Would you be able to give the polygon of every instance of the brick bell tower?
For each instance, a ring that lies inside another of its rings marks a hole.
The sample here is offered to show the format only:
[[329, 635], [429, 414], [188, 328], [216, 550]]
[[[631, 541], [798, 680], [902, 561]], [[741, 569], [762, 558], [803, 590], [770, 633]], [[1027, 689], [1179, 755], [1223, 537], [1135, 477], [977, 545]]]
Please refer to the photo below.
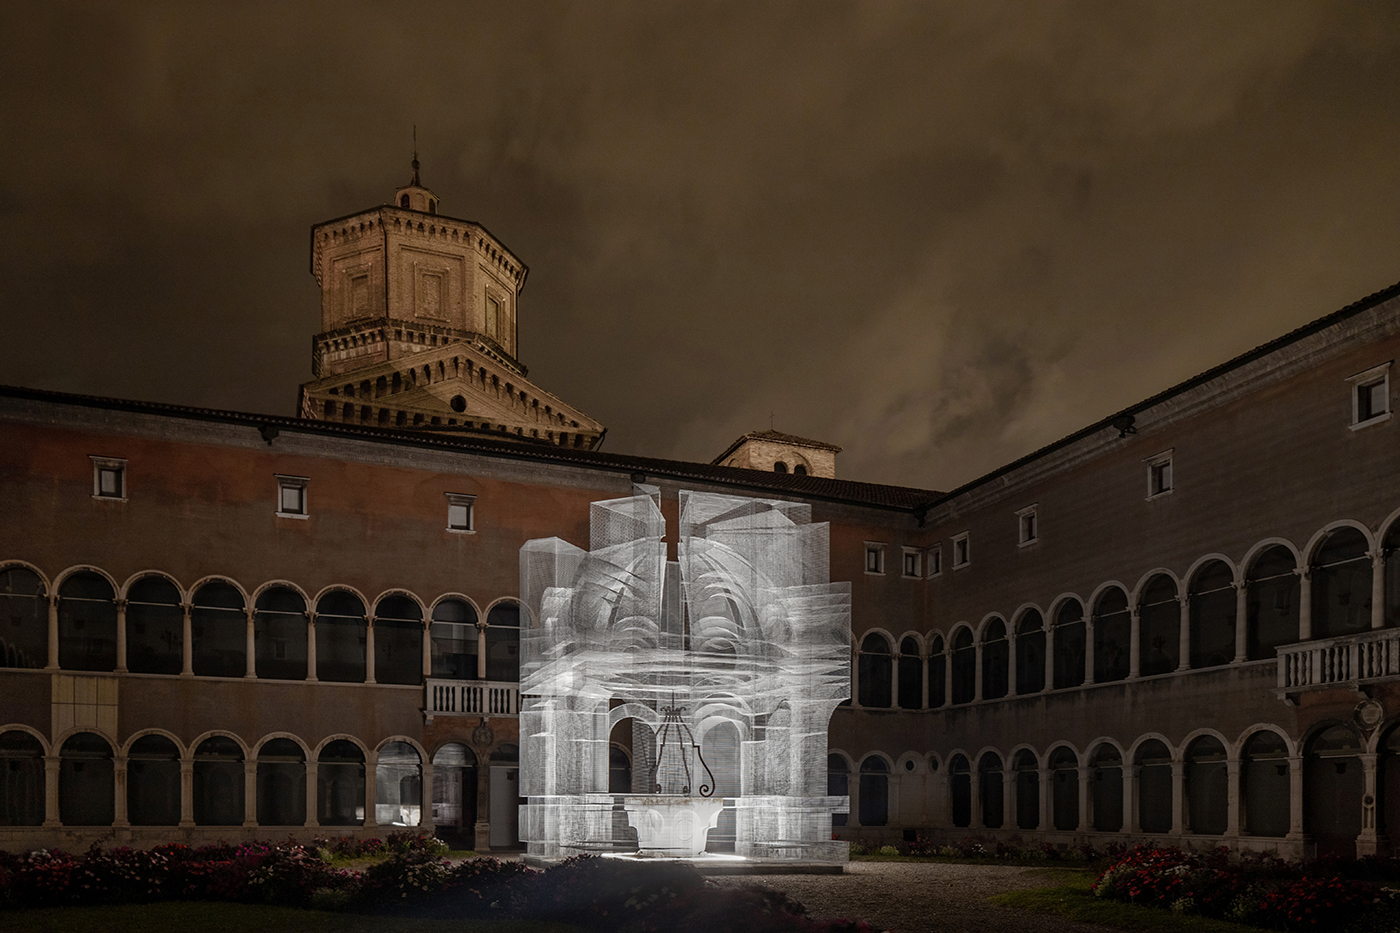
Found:
[[526, 367], [518, 360], [517, 306], [528, 272], [526, 265], [480, 223], [440, 215], [438, 196], [421, 184], [416, 151], [411, 182], [395, 191], [392, 203], [315, 225], [311, 230], [311, 271], [321, 289], [322, 331], [313, 337], [313, 379], [300, 387], [298, 411], [301, 417], [379, 427], [479, 436], [524, 443], [596, 450], [606, 430], [602, 425], [528, 380]]

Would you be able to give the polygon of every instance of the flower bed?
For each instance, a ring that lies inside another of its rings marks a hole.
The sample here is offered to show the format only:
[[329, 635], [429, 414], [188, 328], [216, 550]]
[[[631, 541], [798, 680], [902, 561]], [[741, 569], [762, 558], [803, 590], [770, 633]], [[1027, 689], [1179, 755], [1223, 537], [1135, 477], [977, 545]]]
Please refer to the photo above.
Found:
[[1100, 897], [1285, 930], [1341, 929], [1374, 914], [1393, 915], [1400, 906], [1393, 892], [1377, 882], [1400, 878], [1400, 860], [1371, 858], [1354, 861], [1287, 862], [1272, 856], [1251, 855], [1232, 862], [1223, 848], [1202, 856], [1176, 849], [1140, 846], [1127, 852], [1099, 876], [1092, 889]]
[[[591, 930], [636, 933], [677, 930], [698, 933], [875, 933], [862, 921], [812, 921], [803, 906], [768, 888], [711, 885], [690, 865], [646, 864], [583, 856], [542, 872], [487, 857], [453, 864], [439, 853], [446, 848], [432, 837], [395, 833], [389, 840], [342, 845], [322, 839], [309, 846], [293, 842], [202, 846], [167, 845], [148, 850], [91, 848], [84, 856], [44, 850], [23, 854], [0, 853], [0, 908], [12, 910], [46, 906], [139, 903], [175, 899], [222, 900], [445, 918], [475, 917], [564, 921]], [[349, 857], [393, 853], [361, 873], [335, 868], [328, 861], [332, 851]]]

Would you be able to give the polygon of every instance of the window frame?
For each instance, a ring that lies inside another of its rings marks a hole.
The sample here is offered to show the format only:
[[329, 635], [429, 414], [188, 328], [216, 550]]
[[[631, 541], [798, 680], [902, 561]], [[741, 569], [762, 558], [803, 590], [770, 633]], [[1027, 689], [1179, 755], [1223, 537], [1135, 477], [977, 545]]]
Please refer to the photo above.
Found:
[[1023, 548], [1036, 543], [1040, 540], [1038, 518], [1038, 502], [1025, 508], [1016, 511], [1017, 523], [1018, 548]]
[[902, 546], [902, 577], [906, 579], [923, 579], [922, 549], [908, 546]]
[[[1389, 373], [1391, 360], [1350, 377], [1346, 381], [1351, 387], [1351, 419], [1350, 430], [1356, 430], [1383, 423], [1390, 420], [1392, 416], [1392, 408], [1390, 402]], [[1362, 396], [1364, 392], [1377, 386], [1381, 387], [1383, 410], [1371, 413], [1363, 418]]]
[[883, 542], [864, 541], [865, 557], [864, 571], [866, 575], [872, 575], [881, 576], [885, 575], [885, 552], [887, 548], [887, 544]]
[[[444, 494], [448, 501], [448, 514], [446, 531], [455, 534], [475, 534], [475, 495], [448, 492]], [[465, 508], [466, 521], [464, 525], [454, 525], [452, 519], [453, 508]]]
[[[1174, 447], [1145, 459], [1143, 461], [1147, 466], [1147, 492], [1146, 499], [1151, 500], [1171, 494], [1176, 489], [1173, 463], [1174, 457]], [[1165, 486], [1160, 483], [1164, 474], [1166, 479]]]
[[951, 537], [953, 551], [952, 568], [955, 572], [970, 566], [971, 561], [970, 550], [970, 532], [966, 531]]
[[[308, 491], [309, 477], [280, 474], [274, 474], [277, 482], [277, 493], [275, 515], [278, 517], [304, 520], [309, 518], [309, 500]], [[296, 489], [300, 496], [300, 511], [288, 511], [284, 509], [286, 491]]]
[[[92, 498], [108, 501], [127, 502], [128, 494], [127, 473], [128, 463], [127, 459], [88, 455], [93, 467], [93, 485]], [[115, 494], [102, 492], [102, 473], [115, 473], [118, 488]]]
[[942, 575], [943, 571], [941, 542], [926, 549], [925, 566], [927, 578], [934, 578]]

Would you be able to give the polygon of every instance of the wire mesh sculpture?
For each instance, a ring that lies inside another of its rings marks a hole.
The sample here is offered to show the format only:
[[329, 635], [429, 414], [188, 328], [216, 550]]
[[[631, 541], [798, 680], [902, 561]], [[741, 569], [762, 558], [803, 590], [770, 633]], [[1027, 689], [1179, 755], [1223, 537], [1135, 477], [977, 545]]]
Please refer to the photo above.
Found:
[[[723, 820], [736, 855], [814, 861], [844, 861], [847, 845], [831, 839], [831, 814], [846, 812], [849, 798], [826, 795], [827, 733], [831, 712], [850, 695], [850, 585], [828, 580], [829, 527], [812, 521], [808, 504], [681, 491], [677, 561], [668, 561], [658, 488], [638, 485], [631, 497], [592, 503], [589, 551], [555, 538], [529, 541], [521, 550], [521, 592], [529, 617], [521, 636], [521, 705], [522, 785], [521, 832], [531, 860], [547, 861], [587, 851], [637, 852], [657, 856], [692, 857], [726, 844], [707, 836]], [[614, 793], [609, 790], [609, 740], [616, 725], [631, 720], [632, 792]]]

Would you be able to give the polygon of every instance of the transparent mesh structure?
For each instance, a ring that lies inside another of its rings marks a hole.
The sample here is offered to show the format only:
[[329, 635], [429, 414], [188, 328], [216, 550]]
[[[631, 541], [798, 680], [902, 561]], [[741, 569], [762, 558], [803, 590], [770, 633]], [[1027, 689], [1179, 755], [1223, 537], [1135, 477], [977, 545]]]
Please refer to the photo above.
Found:
[[[588, 551], [556, 538], [532, 540], [521, 548], [521, 677], [522, 795], [520, 831], [532, 859], [551, 860], [585, 852], [631, 852], [660, 857], [697, 857], [708, 849], [753, 858], [844, 862], [848, 846], [831, 838], [832, 814], [847, 812], [849, 799], [827, 795], [827, 733], [832, 710], [850, 696], [850, 584], [829, 582], [829, 526], [812, 523], [807, 504], [681, 491], [677, 561], [668, 561], [659, 488], [637, 485], [632, 497], [593, 503]], [[632, 794], [609, 794], [609, 738], [616, 724], [631, 718]]]

